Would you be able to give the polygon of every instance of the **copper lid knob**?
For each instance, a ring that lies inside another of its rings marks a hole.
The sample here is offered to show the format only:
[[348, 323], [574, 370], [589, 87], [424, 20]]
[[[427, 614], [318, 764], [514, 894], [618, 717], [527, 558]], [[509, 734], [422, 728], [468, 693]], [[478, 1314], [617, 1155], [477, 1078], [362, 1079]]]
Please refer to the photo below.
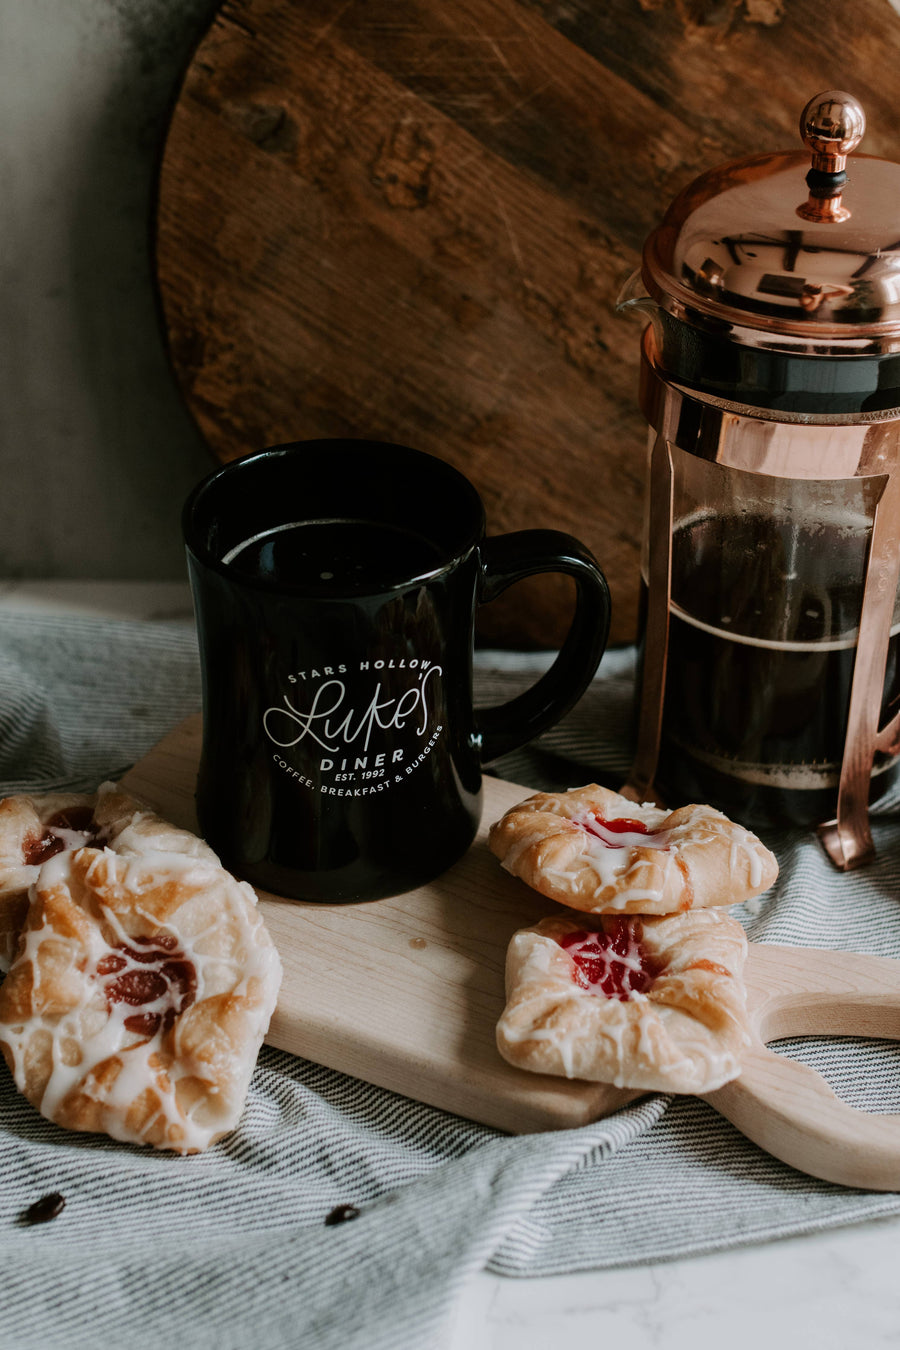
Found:
[[819, 172], [831, 174], [844, 172], [846, 158], [857, 147], [865, 132], [866, 122], [862, 106], [854, 96], [842, 91], [827, 91], [812, 98], [802, 112], [800, 119], [800, 135], [812, 155], [812, 169]]
[[827, 91], [814, 97], [805, 107], [800, 119], [801, 137], [811, 153], [811, 166], [806, 179], [810, 192], [807, 202], [797, 208], [797, 213], [808, 221], [826, 224], [842, 223], [850, 218], [850, 211], [842, 205], [841, 192], [847, 180], [846, 165], [848, 155], [857, 147], [865, 131], [865, 116], [859, 101], [850, 94], [840, 91]]

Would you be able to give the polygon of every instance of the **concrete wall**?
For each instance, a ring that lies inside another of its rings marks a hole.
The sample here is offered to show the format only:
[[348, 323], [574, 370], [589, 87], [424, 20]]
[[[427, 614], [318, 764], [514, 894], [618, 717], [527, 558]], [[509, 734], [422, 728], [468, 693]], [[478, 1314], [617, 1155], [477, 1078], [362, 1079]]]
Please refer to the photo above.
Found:
[[0, 578], [47, 576], [168, 580], [184, 576], [179, 524], [180, 505], [190, 486], [212, 466], [210, 457], [183, 405], [167, 364], [152, 282], [150, 232], [156, 163], [169, 107], [192, 47], [215, 11], [215, 0], [0, 0]]

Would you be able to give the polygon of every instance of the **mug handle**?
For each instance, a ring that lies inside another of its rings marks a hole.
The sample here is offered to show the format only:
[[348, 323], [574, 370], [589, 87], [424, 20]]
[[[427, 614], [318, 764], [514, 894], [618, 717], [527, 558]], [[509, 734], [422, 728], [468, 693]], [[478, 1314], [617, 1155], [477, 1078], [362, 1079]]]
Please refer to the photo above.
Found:
[[555, 661], [532, 687], [502, 705], [475, 711], [475, 729], [483, 762], [499, 758], [531, 740], [559, 720], [574, 706], [593, 678], [607, 643], [611, 608], [608, 584], [594, 556], [571, 535], [553, 530], [533, 529], [487, 538], [480, 545], [482, 570], [478, 602], [487, 604], [516, 582], [540, 572], [560, 572], [572, 576], [576, 584], [576, 602], [572, 624]]

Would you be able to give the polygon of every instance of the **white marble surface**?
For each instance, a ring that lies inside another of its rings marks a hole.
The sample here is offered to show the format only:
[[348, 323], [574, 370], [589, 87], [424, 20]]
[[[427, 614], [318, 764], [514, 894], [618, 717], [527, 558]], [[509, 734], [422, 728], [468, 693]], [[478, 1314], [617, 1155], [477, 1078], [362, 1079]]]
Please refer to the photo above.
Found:
[[515, 1280], [479, 1274], [463, 1295], [448, 1350], [549, 1350], [558, 1346], [625, 1347], [629, 1350], [858, 1350], [895, 1350], [900, 1343], [900, 1217], [694, 1258], [646, 1266], [544, 1279]]
[[[450, 1337], [442, 1350], [554, 1350], [563, 1344], [593, 1350], [611, 1346], [634, 1350], [855, 1350], [898, 1350], [900, 1336], [900, 1216], [666, 1263], [540, 1279], [507, 1279], [483, 1273], [470, 1280], [459, 1301]], [[187, 583], [0, 581], [0, 610], [82, 613], [134, 619], [191, 618], [190, 592]], [[660, 1222], [665, 1222], [665, 1205], [660, 1197]]]

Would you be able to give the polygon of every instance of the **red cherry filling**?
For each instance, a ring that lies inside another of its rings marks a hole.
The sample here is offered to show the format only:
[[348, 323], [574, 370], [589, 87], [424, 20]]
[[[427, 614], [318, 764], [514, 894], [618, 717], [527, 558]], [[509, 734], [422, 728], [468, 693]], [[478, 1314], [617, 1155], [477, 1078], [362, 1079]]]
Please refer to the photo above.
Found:
[[66, 809], [56, 813], [48, 820], [42, 835], [25, 841], [23, 862], [28, 866], [39, 866], [57, 854], [71, 848], [88, 846], [99, 842], [101, 834], [94, 821], [92, 808], [87, 806]]
[[101, 978], [108, 1008], [120, 1003], [145, 1010], [124, 1017], [124, 1027], [135, 1033], [151, 1037], [160, 1029], [167, 1030], [176, 1017], [194, 1001], [196, 994], [196, 971], [191, 961], [178, 951], [176, 939], [168, 934], [145, 938], [135, 937], [128, 943], [121, 943], [98, 962], [97, 973]]
[[604, 819], [598, 816], [597, 821], [609, 831], [616, 833], [632, 833], [649, 834], [649, 829], [645, 822], [629, 818], [621, 818], [610, 820]]
[[576, 930], [561, 937], [559, 941], [574, 962], [573, 978], [581, 987], [596, 995], [627, 1002], [634, 993], [646, 993], [660, 973], [661, 964], [642, 947], [636, 926], [623, 918], [612, 919], [607, 931]]
[[637, 846], [664, 849], [668, 846], [670, 832], [666, 830], [652, 830], [645, 821], [632, 818], [605, 819], [595, 813], [591, 813], [576, 822], [588, 833], [608, 848], [618, 849]]

